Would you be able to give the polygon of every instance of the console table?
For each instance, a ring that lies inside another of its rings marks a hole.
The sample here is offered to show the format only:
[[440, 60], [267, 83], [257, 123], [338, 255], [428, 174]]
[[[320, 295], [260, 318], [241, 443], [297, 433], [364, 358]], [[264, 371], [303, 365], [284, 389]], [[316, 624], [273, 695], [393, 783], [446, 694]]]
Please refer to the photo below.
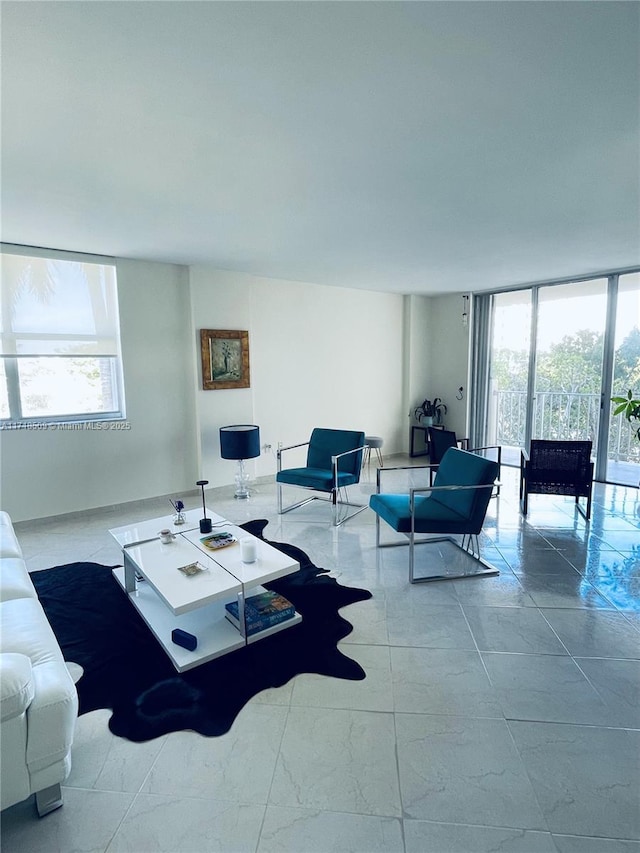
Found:
[[[446, 425], [442, 424], [435, 424], [430, 427], [419, 425], [412, 425], [410, 435], [410, 457], [417, 457], [429, 455], [428, 429], [432, 428], [444, 430]], [[424, 443], [425, 447], [424, 451], [415, 451], [415, 438], [416, 432], [424, 434]]]

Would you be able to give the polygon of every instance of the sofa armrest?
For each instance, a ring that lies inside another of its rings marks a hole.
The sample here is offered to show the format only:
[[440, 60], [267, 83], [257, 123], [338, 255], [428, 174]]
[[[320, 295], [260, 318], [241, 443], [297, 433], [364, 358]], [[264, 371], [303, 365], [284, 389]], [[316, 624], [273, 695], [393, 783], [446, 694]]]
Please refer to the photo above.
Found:
[[22, 558], [0, 557], [0, 602], [23, 598], [30, 598], [37, 599], [37, 594], [23, 559]]
[[0, 658], [0, 720], [4, 721], [18, 716], [25, 712], [34, 699], [34, 685], [31, 661], [27, 656], [19, 653], [1, 653]]
[[23, 554], [19, 544], [9, 515], [5, 511], [0, 511], [0, 557], [7, 557], [22, 558]]

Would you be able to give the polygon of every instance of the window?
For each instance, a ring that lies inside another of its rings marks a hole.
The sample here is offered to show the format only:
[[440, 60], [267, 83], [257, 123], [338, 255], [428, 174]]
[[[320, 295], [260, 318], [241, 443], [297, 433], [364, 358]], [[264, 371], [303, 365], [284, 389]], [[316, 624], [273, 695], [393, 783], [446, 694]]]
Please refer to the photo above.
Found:
[[534, 285], [514, 291], [478, 294], [474, 298], [474, 377], [471, 433], [475, 446], [499, 444], [503, 446], [502, 464], [519, 465], [521, 447], [527, 448], [530, 438], [593, 441], [596, 480], [636, 485], [640, 474], [640, 453], [632, 424], [612, 414], [611, 396], [637, 391], [640, 380], [640, 273], [633, 271], [577, 281]]
[[4, 426], [27, 421], [75, 421], [119, 419], [125, 417], [120, 349], [116, 275], [115, 265], [110, 261], [25, 248], [3, 246], [1, 255], [0, 312], [0, 421]]

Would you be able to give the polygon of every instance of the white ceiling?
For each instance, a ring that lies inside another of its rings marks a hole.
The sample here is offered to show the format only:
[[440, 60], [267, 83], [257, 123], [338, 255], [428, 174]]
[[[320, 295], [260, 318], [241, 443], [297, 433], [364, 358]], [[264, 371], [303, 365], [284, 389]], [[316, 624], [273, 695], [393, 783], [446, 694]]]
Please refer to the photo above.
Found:
[[640, 265], [639, 3], [631, 2], [83, 2], [2, 2], [2, 237], [4, 241], [187, 264], [200, 263], [264, 276], [403, 293], [437, 293], [491, 288]]

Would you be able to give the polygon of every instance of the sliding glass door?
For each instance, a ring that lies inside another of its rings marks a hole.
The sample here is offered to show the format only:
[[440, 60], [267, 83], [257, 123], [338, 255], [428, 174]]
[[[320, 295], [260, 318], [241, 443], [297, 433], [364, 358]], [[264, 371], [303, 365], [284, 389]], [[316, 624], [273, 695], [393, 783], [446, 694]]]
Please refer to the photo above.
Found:
[[477, 320], [474, 332], [474, 379], [471, 432], [476, 444], [502, 444], [505, 464], [519, 465], [520, 449], [528, 447], [531, 437], [564, 440], [588, 439], [593, 442], [596, 478], [635, 486], [640, 482], [640, 445], [629, 422], [612, 416], [609, 401], [612, 394], [626, 394], [630, 388], [640, 398], [640, 272], [575, 282], [534, 286], [516, 291], [477, 295]]
[[476, 444], [502, 445], [504, 464], [520, 465], [520, 447], [525, 447], [527, 437], [526, 433], [531, 342], [532, 295], [530, 290], [496, 294], [492, 300], [489, 369], [489, 381], [486, 432]]
[[559, 440], [592, 440], [594, 449], [597, 441], [603, 374], [603, 349], [607, 302], [607, 278], [593, 281], [541, 287], [538, 292], [537, 337], [535, 356], [535, 371], [532, 437]]

